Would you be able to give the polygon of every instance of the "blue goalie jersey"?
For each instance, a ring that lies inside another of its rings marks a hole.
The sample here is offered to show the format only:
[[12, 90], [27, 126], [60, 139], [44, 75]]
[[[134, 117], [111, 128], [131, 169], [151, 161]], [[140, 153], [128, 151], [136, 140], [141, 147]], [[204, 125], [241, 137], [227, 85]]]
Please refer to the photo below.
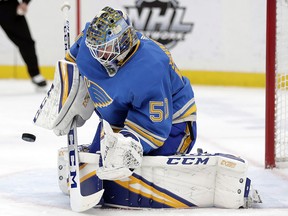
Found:
[[[137, 32], [139, 40], [133, 53], [126, 59], [124, 63], [119, 69], [115, 76], [110, 77], [103, 66], [95, 59], [91, 56], [90, 52], [85, 43], [86, 35], [86, 31], [89, 25], [89, 22], [83, 32], [76, 40], [66, 57], [67, 60], [76, 62], [80, 72], [88, 88], [89, 93], [100, 117], [104, 119], [110, 123], [113, 129], [119, 129], [123, 133], [129, 131], [137, 135], [140, 139], [144, 150], [144, 154], [149, 155], [166, 155], [178, 153], [185, 153], [191, 149], [196, 139], [196, 107], [192, 88], [188, 79], [181, 75], [171, 56], [170, 52], [162, 45], [152, 40]], [[189, 128], [187, 122], [191, 123]], [[191, 132], [191, 125], [193, 129]]]

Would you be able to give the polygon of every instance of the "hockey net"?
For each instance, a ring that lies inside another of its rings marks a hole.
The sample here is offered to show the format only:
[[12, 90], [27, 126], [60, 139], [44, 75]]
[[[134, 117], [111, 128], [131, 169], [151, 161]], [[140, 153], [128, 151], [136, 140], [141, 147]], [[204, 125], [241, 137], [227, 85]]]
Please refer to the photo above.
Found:
[[267, 27], [266, 50], [266, 141], [265, 164], [266, 168], [281, 167], [288, 167], [288, 0], [267, 0]]

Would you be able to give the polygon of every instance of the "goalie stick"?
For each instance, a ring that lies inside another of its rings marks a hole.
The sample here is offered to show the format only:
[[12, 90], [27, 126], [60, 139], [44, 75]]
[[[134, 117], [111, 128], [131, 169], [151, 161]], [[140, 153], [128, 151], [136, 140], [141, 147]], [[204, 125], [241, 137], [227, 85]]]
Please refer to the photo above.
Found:
[[[67, 136], [68, 142], [68, 146], [69, 168], [69, 174], [70, 196], [70, 205], [72, 210], [78, 212], [85, 211], [93, 207], [98, 204], [102, 197], [104, 191], [103, 189], [97, 192], [87, 196], [83, 196], [81, 193], [80, 181], [79, 158], [78, 146], [77, 129], [76, 121], [73, 119], [70, 130]], [[70, 8], [69, 2], [65, 2], [61, 8], [64, 15], [64, 43], [65, 53], [69, 52], [70, 46], [70, 34], [69, 25], [68, 12]]]

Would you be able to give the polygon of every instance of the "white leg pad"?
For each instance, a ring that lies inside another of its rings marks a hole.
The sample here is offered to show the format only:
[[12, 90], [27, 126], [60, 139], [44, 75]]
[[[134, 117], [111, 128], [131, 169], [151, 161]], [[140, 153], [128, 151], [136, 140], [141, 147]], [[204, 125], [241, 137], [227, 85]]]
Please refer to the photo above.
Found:
[[[251, 192], [247, 198], [243, 196], [250, 191], [246, 186], [248, 165], [246, 160], [230, 155], [222, 154], [190, 154], [192, 155], [160, 156], [144, 156], [141, 167], [134, 170], [133, 175], [129, 177], [119, 180], [111, 181], [116, 183], [116, 187], [120, 187], [126, 189], [128, 194], [135, 193], [154, 202], [158, 202], [173, 208], [185, 208], [193, 206], [202, 207], [216, 207], [234, 209], [247, 206], [246, 202], [252, 194]], [[68, 162], [67, 149], [64, 148], [59, 150], [59, 156], [58, 160], [60, 164], [66, 162], [66, 167], [64, 164], [62, 170], [59, 170], [59, 177], [63, 176], [64, 181], [59, 179], [59, 187], [65, 194], [69, 194], [67, 181], [68, 171]], [[99, 167], [99, 155], [79, 151], [80, 162], [87, 162], [87, 174], [84, 168], [81, 172], [81, 176], [85, 176], [93, 171], [98, 171]], [[106, 196], [119, 197], [114, 187], [105, 188]], [[120, 206], [118, 200], [112, 199], [113, 202], [105, 200], [105, 205]], [[129, 203], [134, 203], [133, 197], [124, 195], [121, 200], [129, 200]], [[146, 208], [150, 206], [142, 206], [135, 201], [135, 207]], [[121, 207], [124, 207], [121, 203]]]
[[219, 156], [216, 176], [215, 181], [215, 189], [214, 202], [214, 206], [218, 207], [231, 208], [238, 208], [244, 206], [244, 202], [245, 182], [246, 182], [248, 165], [247, 162], [244, 163], [234, 158]]
[[[147, 199], [174, 208], [185, 208], [193, 206], [202, 207], [240, 208], [239, 207], [245, 206], [245, 189], [248, 165], [245, 160], [230, 155], [220, 154], [196, 154], [198, 155], [170, 156], [144, 156], [141, 167], [135, 170], [133, 176], [116, 181], [121, 187], [125, 187], [127, 191], [136, 192], [143, 199]], [[107, 202], [115, 207], [119, 204], [112, 199]], [[136, 206], [147, 208], [147, 205], [137, 204], [137, 201], [134, 201]], [[124, 197], [131, 203], [133, 202], [133, 197]], [[113, 197], [113, 189], [106, 189], [111, 191], [111, 197]], [[105, 192], [110, 194], [110, 191]], [[127, 192], [130, 196], [131, 193]]]

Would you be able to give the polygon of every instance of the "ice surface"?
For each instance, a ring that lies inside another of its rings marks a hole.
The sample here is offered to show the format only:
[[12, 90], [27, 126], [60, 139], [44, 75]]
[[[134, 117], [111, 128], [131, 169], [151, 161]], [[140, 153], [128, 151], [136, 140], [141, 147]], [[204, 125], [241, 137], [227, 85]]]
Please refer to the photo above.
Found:
[[[196, 216], [231, 215], [236, 216], [240, 215], [259, 216], [274, 215], [272, 216], [288, 215], [288, 169], [265, 170], [264, 165], [265, 93], [265, 89], [194, 86], [198, 110], [198, 139], [195, 148], [202, 148], [206, 151], [213, 153], [218, 152], [235, 154], [247, 159], [250, 165], [249, 175], [255, 188], [260, 192], [263, 202], [252, 209], [244, 209], [232, 210], [211, 208], [195, 209], [123, 210], [117, 209], [92, 209], [83, 213], [71, 212], [69, 204], [69, 198], [59, 191], [57, 181], [57, 150], [61, 147], [66, 146], [66, 137], [57, 137], [52, 132], [33, 125], [32, 120], [45, 94], [35, 92], [34, 86], [28, 80], [0, 80], [0, 160], [0, 216], [9, 216], [70, 215], [132, 216], [149, 216], [153, 215], [162, 216]], [[92, 117], [83, 127], [78, 129], [79, 143], [91, 143], [98, 120], [96, 116]], [[25, 142], [20, 138], [23, 132], [33, 133], [37, 137], [34, 143]]]

